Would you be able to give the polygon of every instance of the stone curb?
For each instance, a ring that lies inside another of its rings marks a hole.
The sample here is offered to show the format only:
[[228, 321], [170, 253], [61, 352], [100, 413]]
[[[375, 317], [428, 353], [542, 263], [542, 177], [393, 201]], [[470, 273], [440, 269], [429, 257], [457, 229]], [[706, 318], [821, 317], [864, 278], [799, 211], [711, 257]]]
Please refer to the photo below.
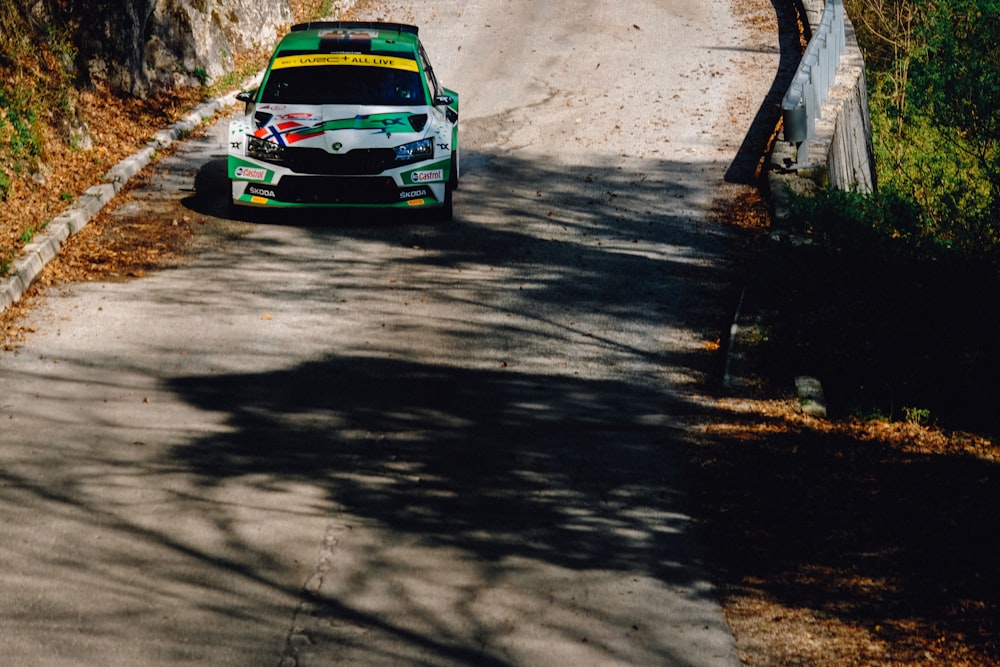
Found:
[[113, 166], [104, 175], [102, 183], [88, 188], [73, 205], [46, 224], [21, 251], [13, 263], [10, 275], [0, 280], [0, 312], [18, 301], [41, 273], [47, 263], [55, 257], [67, 239], [80, 231], [124, 188], [126, 184], [154, 160], [158, 151], [183, 138], [217, 113], [235, 104], [235, 92], [204, 102], [166, 129], [160, 130], [146, 146]]

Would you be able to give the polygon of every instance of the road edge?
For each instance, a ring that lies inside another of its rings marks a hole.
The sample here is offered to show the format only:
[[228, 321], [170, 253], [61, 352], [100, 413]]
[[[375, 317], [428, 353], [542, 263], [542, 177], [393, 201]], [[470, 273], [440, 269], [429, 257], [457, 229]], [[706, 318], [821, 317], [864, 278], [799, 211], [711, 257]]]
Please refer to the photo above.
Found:
[[124, 189], [128, 183], [157, 158], [159, 152], [177, 142], [185, 139], [193, 130], [235, 104], [237, 91], [201, 103], [176, 122], [157, 132], [145, 146], [117, 163], [104, 174], [101, 183], [91, 186], [67, 209], [47, 223], [19, 253], [9, 275], [0, 279], [0, 312], [19, 301], [51, 260], [55, 258], [67, 240], [81, 231]]

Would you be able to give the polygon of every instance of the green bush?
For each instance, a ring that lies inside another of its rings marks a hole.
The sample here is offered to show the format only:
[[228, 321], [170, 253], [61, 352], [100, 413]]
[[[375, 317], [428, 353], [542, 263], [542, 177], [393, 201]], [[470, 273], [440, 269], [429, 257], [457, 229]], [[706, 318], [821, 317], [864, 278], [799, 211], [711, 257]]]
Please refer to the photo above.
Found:
[[42, 146], [37, 125], [37, 115], [31, 107], [31, 93], [22, 90], [12, 93], [6, 88], [0, 85], [0, 107], [2, 111], [0, 115], [0, 137], [3, 137], [3, 147], [7, 149], [6, 153], [11, 160], [18, 161], [28, 157], [36, 157], [40, 155]]
[[0, 199], [11, 189], [13, 175], [35, 170], [44, 157], [43, 118], [64, 118], [74, 113], [72, 105], [75, 51], [68, 30], [55, 25], [40, 23], [23, 10], [22, 3], [4, 3], [0, 8], [0, 87], [0, 172]]
[[[946, 246], [958, 255], [983, 258], [1000, 265], [1000, 0], [895, 0], [889, 4], [878, 0], [848, 0], [848, 9], [858, 26], [858, 36], [866, 61], [877, 176], [880, 187], [914, 203], [920, 209], [919, 245]], [[914, 234], [903, 234], [912, 241]]]
[[810, 236], [821, 246], [832, 252], [845, 254], [854, 257], [856, 261], [881, 262], [892, 260], [921, 260], [934, 258], [949, 247], [935, 233], [935, 229], [919, 206], [914, 201], [892, 187], [870, 194], [830, 189], [823, 190], [814, 196], [795, 197], [791, 207], [791, 217], [800, 232]]

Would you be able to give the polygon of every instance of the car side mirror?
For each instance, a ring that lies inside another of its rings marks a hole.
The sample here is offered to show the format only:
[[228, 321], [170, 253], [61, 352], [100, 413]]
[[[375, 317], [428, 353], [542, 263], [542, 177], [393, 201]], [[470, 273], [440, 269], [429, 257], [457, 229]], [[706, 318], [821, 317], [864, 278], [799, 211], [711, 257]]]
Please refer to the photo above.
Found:
[[435, 95], [433, 102], [434, 106], [449, 106], [453, 104], [455, 100], [451, 95]]
[[256, 96], [256, 89], [251, 91], [245, 91], [239, 92], [236, 96], [236, 100], [244, 103], [249, 104], [253, 103]]

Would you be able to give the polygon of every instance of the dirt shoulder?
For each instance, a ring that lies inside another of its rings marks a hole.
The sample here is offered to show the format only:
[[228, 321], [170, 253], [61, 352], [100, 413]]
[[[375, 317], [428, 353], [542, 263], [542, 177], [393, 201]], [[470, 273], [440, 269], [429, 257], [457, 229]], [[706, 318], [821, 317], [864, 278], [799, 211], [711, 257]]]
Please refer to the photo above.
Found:
[[989, 531], [1000, 496], [997, 477], [998, 449], [990, 440], [975, 435], [882, 420], [817, 420], [801, 414], [795, 401], [722, 399], [717, 402], [717, 417], [690, 442], [692, 509], [712, 550], [726, 614], [736, 636], [744, 663], [751, 665], [999, 665], [1000, 581]]

